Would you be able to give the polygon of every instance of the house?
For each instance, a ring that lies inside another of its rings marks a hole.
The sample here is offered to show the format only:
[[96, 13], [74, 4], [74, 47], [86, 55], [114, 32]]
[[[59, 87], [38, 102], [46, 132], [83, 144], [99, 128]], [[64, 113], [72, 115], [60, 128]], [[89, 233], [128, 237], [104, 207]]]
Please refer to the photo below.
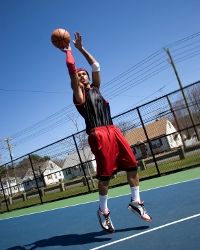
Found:
[[24, 177], [22, 181], [24, 188], [25, 191], [27, 191], [37, 188], [37, 186], [38, 184], [38, 187], [42, 187], [45, 186], [43, 180], [42, 176], [40, 174], [39, 176], [37, 175], [37, 185], [36, 183], [36, 182], [32, 169], [29, 169]]
[[[31, 168], [30, 167], [23, 178], [16, 177], [12, 177], [2, 178], [2, 186], [4, 190], [5, 195], [13, 195], [19, 192], [25, 192], [34, 189], [38, 187], [42, 187], [57, 183], [64, 179], [64, 175], [61, 167], [60, 167], [50, 160], [48, 160], [44, 162], [38, 162], [34, 164], [34, 174]], [[1, 186], [0, 188], [0, 193], [3, 193]], [[37, 183], [36, 184], [35, 175], [37, 179]]]
[[42, 174], [44, 179], [45, 184], [46, 186], [48, 185], [57, 183], [64, 179], [64, 175], [62, 171], [62, 168], [57, 165], [53, 162], [49, 160], [50, 161], [45, 162], [46, 166]]
[[94, 155], [92, 153], [90, 148], [88, 147], [83, 148], [85, 149], [79, 150], [79, 153], [83, 164], [81, 165], [80, 159], [77, 152], [72, 153], [68, 155], [64, 162], [63, 167], [62, 167], [65, 179], [71, 179], [75, 177], [79, 177], [84, 176], [84, 173], [82, 167], [84, 167], [86, 175], [90, 175], [96, 173], [96, 163]]
[[[176, 129], [170, 121], [166, 119], [157, 119], [157, 120], [153, 122], [146, 125], [145, 124], [145, 129], [146, 131], [151, 144], [152, 149], [155, 154], [160, 153], [167, 151], [169, 151], [175, 148], [182, 146], [183, 144], [180, 134], [178, 133]], [[151, 155], [151, 152], [143, 127], [138, 127], [140, 128], [135, 128], [127, 132], [126, 132], [125, 136], [127, 140], [131, 146], [134, 152], [137, 159], [145, 158], [150, 155]]]
[[2, 188], [3, 186], [4, 194], [7, 195], [13, 195], [19, 192], [23, 192], [24, 191], [24, 187], [22, 183], [22, 180], [20, 178], [16, 177], [5, 177], [1, 179], [2, 183], [2, 187], [0, 187], [0, 193], [3, 194]]
[[29, 169], [23, 179], [23, 183], [26, 191], [38, 187], [36, 186], [40, 187], [47, 186], [53, 184], [60, 182], [59, 181], [64, 179], [64, 174], [63, 176], [62, 168], [57, 165], [52, 161], [50, 160], [48, 160], [44, 162], [39, 162], [33, 165], [37, 179], [37, 184], [36, 183], [34, 175], [32, 169]]

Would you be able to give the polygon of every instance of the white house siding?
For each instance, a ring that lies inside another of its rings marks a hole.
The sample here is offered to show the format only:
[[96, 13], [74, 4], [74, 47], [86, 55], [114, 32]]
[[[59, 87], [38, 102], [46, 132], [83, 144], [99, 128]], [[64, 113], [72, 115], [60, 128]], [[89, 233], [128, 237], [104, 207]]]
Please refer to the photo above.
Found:
[[[81, 166], [79, 157], [77, 153], [73, 153], [73, 154], [68, 155], [68, 157], [66, 158], [62, 168], [64, 175], [65, 179], [69, 180], [75, 177], [79, 177], [84, 176], [84, 173]], [[86, 175], [92, 174], [96, 173], [96, 163], [94, 155], [92, 153], [90, 148], [88, 147], [87, 147], [83, 150], [85, 151], [81, 150], [79, 152], [84, 165], [85, 165], [85, 169]], [[89, 161], [88, 165], [85, 163]]]
[[64, 176], [62, 171], [56, 172], [58, 171], [52, 172], [49, 170], [47, 171], [45, 171], [44, 178], [45, 184], [48, 185], [53, 184], [59, 182], [59, 181], [64, 179]]
[[[65, 179], [64, 178], [64, 176], [62, 172], [62, 168], [61, 168], [52, 161], [50, 159], [42, 164], [41, 165], [39, 169], [40, 169], [40, 175], [37, 179], [37, 185], [31, 170], [31, 174], [27, 173], [23, 180], [24, 189], [27, 191], [31, 190], [35, 188], [39, 187], [43, 187], [51, 184], [59, 182], [59, 180]], [[38, 171], [37, 174], [38, 176]]]
[[166, 130], [166, 134], [170, 134], [167, 137], [167, 138], [169, 145], [170, 149], [176, 148], [182, 146], [183, 144], [182, 140], [180, 135], [172, 124], [172, 123], [168, 121], [167, 124]]
[[[68, 167], [64, 169], [63, 168], [64, 178], [68, 180], [69, 180], [73, 178], [78, 177], [84, 176], [84, 173], [82, 168], [80, 164], [79, 165], [72, 167]], [[96, 162], [97, 161], [93, 160], [89, 162], [88, 161], [88, 166], [87, 163], [84, 163], [84, 168], [86, 175], [92, 174], [96, 173]]]
[[[9, 195], [19, 193], [17, 192], [22, 192], [24, 191], [24, 187], [23, 184], [17, 184], [17, 180], [15, 178], [11, 178], [13, 179], [6, 180], [5, 179], [2, 183], [5, 195]], [[0, 188], [0, 193], [3, 194], [2, 188], [1, 190]]]
[[64, 176], [61, 168], [54, 163], [55, 162], [49, 161], [48, 167], [46, 169], [43, 173], [44, 181], [46, 186], [51, 184], [58, 183], [59, 181], [64, 179]]

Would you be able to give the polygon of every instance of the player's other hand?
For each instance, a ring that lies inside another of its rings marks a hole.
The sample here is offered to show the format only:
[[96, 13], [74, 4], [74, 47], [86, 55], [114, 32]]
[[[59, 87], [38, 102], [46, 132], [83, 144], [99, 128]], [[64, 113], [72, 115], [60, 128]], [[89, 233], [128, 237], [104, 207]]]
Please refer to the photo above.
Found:
[[77, 49], [81, 49], [83, 47], [82, 42], [82, 37], [80, 33], [79, 32], [75, 32], [74, 37], [75, 35], [75, 39], [73, 41], [74, 45]]

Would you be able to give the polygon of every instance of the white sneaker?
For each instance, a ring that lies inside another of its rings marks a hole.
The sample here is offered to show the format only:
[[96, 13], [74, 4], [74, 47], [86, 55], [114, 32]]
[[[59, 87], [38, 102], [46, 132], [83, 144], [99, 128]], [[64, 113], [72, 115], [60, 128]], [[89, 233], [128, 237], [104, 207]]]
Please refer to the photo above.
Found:
[[113, 233], [115, 230], [110, 217], [110, 210], [108, 214], [104, 214], [100, 209], [97, 212], [97, 217], [98, 215], [99, 222], [101, 226], [106, 232]]
[[144, 206], [144, 202], [132, 201], [131, 201], [128, 206], [128, 209], [132, 212], [134, 213], [142, 219], [146, 221], [150, 221], [148, 222], [152, 221], [152, 217], [148, 214]]

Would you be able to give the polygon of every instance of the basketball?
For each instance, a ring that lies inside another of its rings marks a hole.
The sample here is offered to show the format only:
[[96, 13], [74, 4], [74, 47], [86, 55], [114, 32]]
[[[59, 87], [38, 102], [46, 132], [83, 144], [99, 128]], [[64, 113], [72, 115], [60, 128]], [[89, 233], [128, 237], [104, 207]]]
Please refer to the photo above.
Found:
[[70, 41], [70, 33], [66, 30], [61, 28], [57, 28], [59, 29], [56, 29], [52, 32], [51, 37], [51, 41], [55, 47], [60, 48], [58, 49], [63, 49], [68, 46], [68, 45]]

